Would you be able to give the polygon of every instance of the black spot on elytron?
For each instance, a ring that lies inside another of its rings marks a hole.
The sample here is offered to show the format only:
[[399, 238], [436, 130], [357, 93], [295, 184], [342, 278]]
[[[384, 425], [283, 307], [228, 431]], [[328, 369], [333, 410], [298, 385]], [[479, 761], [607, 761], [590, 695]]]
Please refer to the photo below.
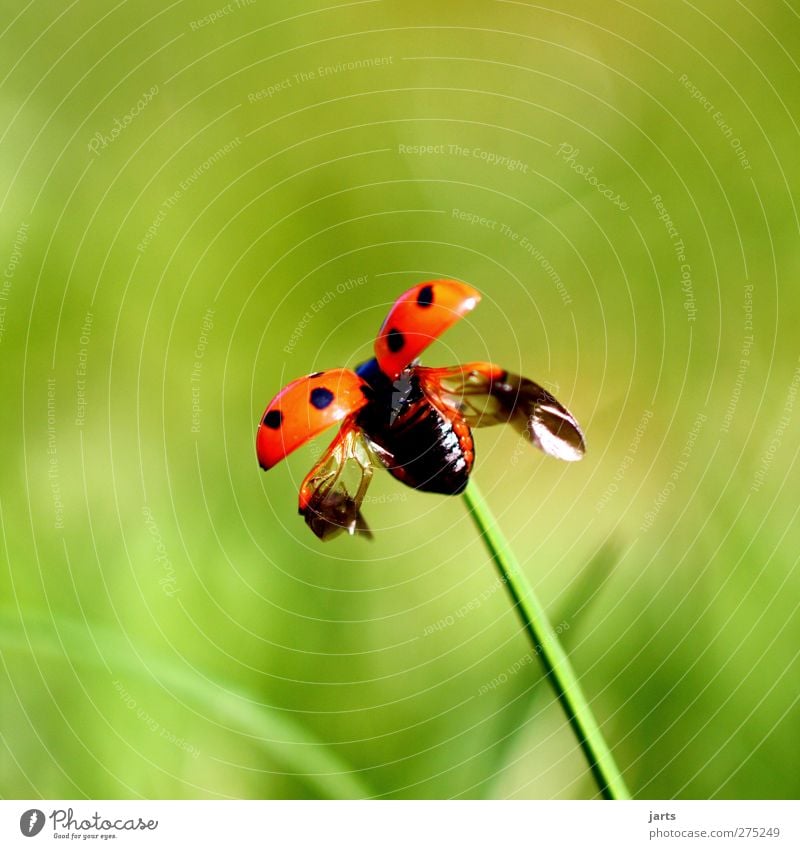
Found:
[[334, 400], [334, 395], [329, 389], [322, 387], [315, 387], [310, 394], [310, 403], [317, 409], [322, 410], [328, 407]]
[[392, 328], [388, 331], [387, 338], [387, 342], [390, 352], [397, 353], [405, 346], [405, 340], [403, 335], [397, 328]]
[[315, 378], [320, 376], [325, 372], [321, 371], [318, 371], [307, 376], [310, 378]]
[[433, 304], [433, 289], [432, 285], [426, 285], [421, 288], [417, 296], [417, 305], [423, 308], [427, 308]]
[[281, 410], [274, 409], [267, 412], [264, 418], [263, 422], [265, 426], [271, 429], [279, 429], [283, 420], [283, 416]]

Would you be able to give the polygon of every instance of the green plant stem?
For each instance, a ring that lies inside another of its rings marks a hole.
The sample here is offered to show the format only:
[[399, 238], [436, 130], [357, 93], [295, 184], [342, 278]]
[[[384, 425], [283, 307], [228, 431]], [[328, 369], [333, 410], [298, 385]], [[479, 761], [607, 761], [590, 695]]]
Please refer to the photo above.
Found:
[[537, 655], [541, 658], [547, 677], [551, 683], [583, 750], [601, 793], [606, 799], [630, 799], [630, 794], [581, 688], [567, 656], [560, 644], [543, 608], [523, 574], [506, 540], [475, 482], [471, 480], [464, 494], [464, 499], [509, 592]]

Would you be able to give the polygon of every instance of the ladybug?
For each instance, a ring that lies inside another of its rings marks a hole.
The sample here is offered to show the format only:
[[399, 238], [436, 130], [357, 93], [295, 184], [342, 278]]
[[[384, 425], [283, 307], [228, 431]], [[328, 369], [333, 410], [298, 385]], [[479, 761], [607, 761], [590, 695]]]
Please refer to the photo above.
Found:
[[577, 461], [586, 449], [581, 429], [572, 414], [541, 386], [491, 363], [475, 362], [444, 368], [427, 368], [419, 365], [418, 356], [433, 341], [476, 306], [482, 296], [471, 286], [454, 280], [438, 279], [413, 286], [397, 299], [381, 327], [374, 345], [375, 357], [352, 370], [340, 368], [314, 373], [291, 382], [268, 404], [257, 430], [256, 449], [261, 469], [269, 470], [287, 455], [335, 423], [340, 423], [339, 433], [300, 486], [299, 511], [312, 531], [324, 541], [342, 532], [371, 534], [359, 510], [376, 466], [383, 466], [397, 479], [418, 490], [455, 496], [465, 489], [474, 464], [475, 450], [471, 428], [509, 422], [541, 451], [562, 460]]

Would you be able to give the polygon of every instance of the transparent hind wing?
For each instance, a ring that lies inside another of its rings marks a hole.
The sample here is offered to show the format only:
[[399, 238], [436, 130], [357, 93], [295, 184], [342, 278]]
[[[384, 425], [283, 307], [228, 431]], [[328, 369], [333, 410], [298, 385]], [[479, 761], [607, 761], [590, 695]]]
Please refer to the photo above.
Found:
[[508, 422], [534, 445], [548, 455], [567, 461], [580, 460], [585, 452], [585, 441], [577, 420], [557, 399], [542, 387], [527, 378], [512, 374], [492, 363], [476, 362], [447, 368], [416, 368], [420, 382], [428, 396], [456, 411], [473, 427], [481, 427]]
[[355, 417], [351, 416], [344, 421], [336, 437], [305, 479], [300, 489], [299, 510], [309, 527], [321, 540], [326, 541], [345, 531], [352, 535], [357, 532], [371, 538], [371, 533], [360, 511], [373, 472], [374, 460], [371, 449], [363, 432], [355, 423]]

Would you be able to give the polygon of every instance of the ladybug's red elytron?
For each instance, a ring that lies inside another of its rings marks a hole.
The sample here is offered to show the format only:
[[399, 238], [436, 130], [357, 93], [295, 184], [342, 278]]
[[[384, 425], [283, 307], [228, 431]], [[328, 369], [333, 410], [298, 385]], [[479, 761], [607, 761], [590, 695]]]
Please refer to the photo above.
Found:
[[397, 479], [418, 490], [453, 495], [461, 493], [467, 485], [475, 454], [471, 428], [509, 422], [543, 452], [566, 461], [580, 460], [585, 450], [583, 435], [575, 418], [548, 392], [535, 383], [490, 363], [476, 362], [445, 368], [424, 368], [416, 359], [433, 340], [477, 305], [481, 296], [474, 288], [453, 280], [441, 279], [416, 285], [398, 298], [380, 329], [375, 345], [375, 357], [353, 371], [341, 368], [318, 372], [291, 382], [269, 404], [258, 427], [256, 447], [259, 463], [265, 471], [333, 423], [342, 422], [337, 436], [305, 479], [300, 489], [299, 512], [316, 535], [325, 541], [343, 531], [370, 533], [359, 511], [375, 465], [382, 465]]

